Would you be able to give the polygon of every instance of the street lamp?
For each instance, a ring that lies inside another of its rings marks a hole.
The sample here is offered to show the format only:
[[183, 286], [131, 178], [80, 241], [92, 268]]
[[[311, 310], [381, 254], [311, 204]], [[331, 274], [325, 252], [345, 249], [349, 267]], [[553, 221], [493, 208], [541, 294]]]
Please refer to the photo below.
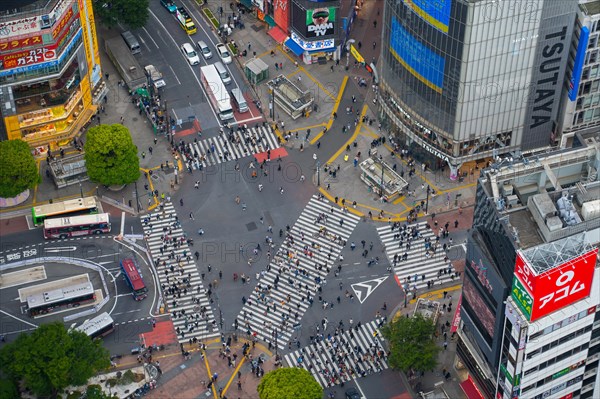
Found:
[[431, 189], [429, 185], [427, 185], [426, 196], [425, 214], [428, 214], [428, 205], [430, 193]]
[[320, 187], [320, 163], [317, 159], [317, 186]]
[[81, 180], [79, 179], [78, 178], [80, 190], [80, 197], [83, 198], [83, 193]]
[[140, 211], [140, 203], [138, 191], [137, 185], [137, 181], [135, 181], [135, 193], [137, 208], [138, 214]]

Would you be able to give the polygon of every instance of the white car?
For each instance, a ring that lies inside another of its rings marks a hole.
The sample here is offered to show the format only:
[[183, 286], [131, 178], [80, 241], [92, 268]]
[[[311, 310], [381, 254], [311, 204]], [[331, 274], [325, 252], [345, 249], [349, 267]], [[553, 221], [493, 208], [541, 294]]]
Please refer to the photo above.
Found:
[[180, 48], [182, 52], [188, 61], [191, 66], [196, 65], [200, 63], [200, 60], [198, 55], [190, 43], [184, 43]]
[[212, 58], [214, 56], [213, 55], [210, 49], [207, 44], [203, 41], [198, 41], [197, 43], [197, 47], [200, 51], [201, 52], [203, 57], [207, 60]]
[[225, 45], [221, 43], [217, 44], [216, 48], [219, 55], [221, 59], [225, 64], [229, 64], [232, 62], [232, 58], [229, 51]]

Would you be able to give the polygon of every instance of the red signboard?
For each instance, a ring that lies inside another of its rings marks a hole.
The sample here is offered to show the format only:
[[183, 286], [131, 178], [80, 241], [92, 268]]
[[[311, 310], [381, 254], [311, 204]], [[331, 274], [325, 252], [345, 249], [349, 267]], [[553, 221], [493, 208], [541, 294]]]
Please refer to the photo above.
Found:
[[25, 38], [15, 39], [3, 42], [0, 42], [0, 51], [8, 51], [18, 49], [23, 47], [27, 47], [42, 44], [42, 35], [36, 36], [30, 36]]
[[62, 19], [60, 20], [52, 30], [52, 38], [56, 38], [60, 32], [68, 23], [73, 15], [74, 15], [73, 8], [69, 8]]
[[530, 321], [534, 321], [544, 316], [589, 296], [597, 257], [598, 249], [592, 250], [563, 264], [553, 268], [539, 275], [535, 274], [522, 256], [518, 254], [515, 270], [515, 274], [519, 280], [527, 289], [533, 299]]
[[273, 14], [275, 23], [287, 34], [289, 27], [289, 0], [273, 0]]
[[456, 308], [451, 327], [450, 332], [453, 333], [457, 331], [460, 324], [461, 319], [461, 315], [460, 314], [461, 310], [462, 294], [459, 297]]

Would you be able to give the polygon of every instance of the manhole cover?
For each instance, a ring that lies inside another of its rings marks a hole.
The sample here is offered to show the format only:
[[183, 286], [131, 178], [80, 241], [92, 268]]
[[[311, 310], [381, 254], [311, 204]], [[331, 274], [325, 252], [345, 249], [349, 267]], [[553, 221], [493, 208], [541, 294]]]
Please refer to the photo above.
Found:
[[157, 174], [153, 174], [151, 177], [153, 178], [151, 179], [158, 180], [159, 178], [159, 176]]
[[251, 223], [246, 224], [246, 227], [248, 231], [252, 231], [257, 229], [257, 226], [255, 222], [251, 222]]
[[137, 117], [133, 117], [132, 119], [134, 122], [138, 121], [138, 118]]

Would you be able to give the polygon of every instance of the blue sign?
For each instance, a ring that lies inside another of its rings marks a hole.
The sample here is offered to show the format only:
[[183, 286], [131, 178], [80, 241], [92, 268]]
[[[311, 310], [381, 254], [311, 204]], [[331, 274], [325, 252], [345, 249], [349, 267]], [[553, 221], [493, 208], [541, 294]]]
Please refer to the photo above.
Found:
[[584, 63], [585, 55], [589, 40], [589, 30], [587, 27], [583, 27], [581, 30], [576, 54], [574, 62], [573, 70], [569, 86], [568, 96], [571, 101], [575, 101], [577, 97], [579, 84], [581, 79], [582, 71]]
[[435, 53], [406, 31], [394, 16], [392, 19], [391, 40], [391, 51], [395, 58], [412, 74], [418, 79], [429, 87], [441, 94], [443, 88], [445, 59], [439, 55]]
[[423, 19], [433, 26], [442, 31], [447, 33], [450, 19], [451, 4], [451, 0], [404, 0], [404, 3]]
[[2, 71], [0, 71], [0, 77], [27, 72], [35, 70], [42, 68], [46, 68], [53, 67], [61, 63], [69, 52], [71, 51], [74, 45], [78, 42], [82, 35], [82, 29], [80, 28], [71, 41], [64, 49], [61, 54], [58, 58], [52, 61], [36, 64], [20, 67]]

